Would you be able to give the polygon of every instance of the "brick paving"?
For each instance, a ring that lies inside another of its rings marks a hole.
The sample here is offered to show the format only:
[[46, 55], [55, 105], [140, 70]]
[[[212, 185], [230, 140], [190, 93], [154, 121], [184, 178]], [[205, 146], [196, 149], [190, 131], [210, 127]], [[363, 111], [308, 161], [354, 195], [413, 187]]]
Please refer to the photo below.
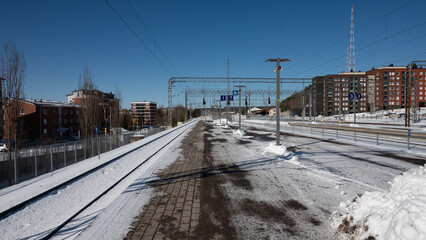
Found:
[[200, 212], [200, 188], [202, 171], [200, 173], [201, 166], [203, 162], [203, 132], [198, 130], [202, 127], [199, 123], [195, 128], [182, 142], [182, 150], [181, 155], [178, 160], [162, 172], [157, 174], [162, 179], [150, 185], [156, 188], [158, 195], [154, 197], [135, 221], [126, 239], [181, 239], [196, 238], [195, 234], [195, 230], [199, 222]]

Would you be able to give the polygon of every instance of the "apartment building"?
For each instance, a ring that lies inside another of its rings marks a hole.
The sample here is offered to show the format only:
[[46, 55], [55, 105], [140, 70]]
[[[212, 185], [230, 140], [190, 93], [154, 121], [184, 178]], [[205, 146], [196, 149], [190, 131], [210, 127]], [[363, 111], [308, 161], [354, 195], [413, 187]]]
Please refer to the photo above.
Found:
[[156, 122], [156, 113], [157, 107], [156, 103], [152, 102], [142, 101], [138, 101], [140, 102], [131, 102], [131, 115], [134, 120], [135, 129], [136, 128], [143, 128], [143, 126], [154, 126]]
[[[54, 141], [64, 139], [78, 134], [78, 124], [77, 111], [79, 107], [78, 105], [39, 99], [23, 99], [18, 102], [19, 110], [19, 133], [19, 139], [29, 142], [33, 142]], [[4, 121], [5, 139], [8, 135], [8, 111], [5, 109]], [[16, 139], [15, 131], [12, 128], [12, 139]]]
[[[407, 89], [407, 82], [409, 74], [408, 69], [404, 66], [396, 66], [390, 65], [390, 66], [373, 69], [367, 72], [368, 76], [374, 77], [374, 89], [375, 93], [374, 100], [374, 108], [371, 110], [386, 110], [404, 108], [408, 102], [407, 96], [409, 89]], [[425, 86], [426, 69], [418, 68], [413, 68], [411, 71], [412, 82], [411, 87], [411, 92], [412, 106], [417, 106], [424, 107], [426, 103], [426, 91]]]
[[[327, 116], [342, 113], [364, 112], [368, 111], [387, 110], [404, 108], [408, 102], [407, 95], [411, 90], [411, 106], [425, 107], [426, 103], [426, 69], [414, 67], [411, 72], [412, 83], [410, 88], [407, 87], [407, 83], [409, 74], [407, 67], [389, 65], [391, 66], [382, 67], [364, 72], [345, 72], [337, 74], [332, 74], [313, 78], [314, 115], [323, 115]], [[350, 101], [349, 94], [353, 93], [354, 99]]]
[[[313, 87], [316, 109], [318, 114], [327, 116], [332, 115], [351, 113], [363, 111], [368, 111], [368, 80], [365, 72], [343, 72], [343, 73], [327, 75], [322, 77], [315, 77], [313, 80], [314, 89]], [[352, 95], [353, 99], [349, 99]]]

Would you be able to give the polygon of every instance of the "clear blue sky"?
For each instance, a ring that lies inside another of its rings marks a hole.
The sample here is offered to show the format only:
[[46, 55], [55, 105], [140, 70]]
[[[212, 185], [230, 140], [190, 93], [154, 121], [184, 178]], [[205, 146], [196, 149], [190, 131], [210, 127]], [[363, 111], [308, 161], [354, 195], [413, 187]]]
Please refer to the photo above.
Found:
[[[283, 77], [311, 77], [344, 71], [346, 66], [346, 48], [349, 43], [350, 21], [350, 6], [354, 4], [355, 24], [356, 70], [367, 70], [392, 63], [396, 65], [407, 65], [410, 60], [426, 60], [426, 0], [371, 0], [349, 1], [344, 0], [326, 1], [289, 0], [285, 1], [142, 1], [130, 0], [155, 39], [157, 45], [146, 31], [126, 0], [109, 0], [110, 4], [129, 24], [173, 76], [226, 76], [226, 59], [231, 59], [231, 77], [274, 77], [273, 64], [263, 62], [268, 58], [274, 57], [289, 58], [292, 62], [284, 64]], [[24, 55], [27, 63], [25, 83], [25, 97], [66, 101], [65, 95], [78, 87], [78, 78], [84, 67], [88, 66], [99, 89], [106, 92], [114, 92], [117, 86], [123, 94], [123, 107], [128, 108], [131, 101], [151, 100], [161, 105], [167, 106], [167, 83], [170, 75], [120, 20], [104, 0], [42, 1], [2, 0], [0, 4], [0, 43], [2, 47], [10, 39]], [[219, 86], [182, 84], [177, 87], [227, 87]], [[176, 98], [175, 103], [182, 103], [182, 94]], [[160, 49], [167, 55], [168, 61], [162, 54]]]

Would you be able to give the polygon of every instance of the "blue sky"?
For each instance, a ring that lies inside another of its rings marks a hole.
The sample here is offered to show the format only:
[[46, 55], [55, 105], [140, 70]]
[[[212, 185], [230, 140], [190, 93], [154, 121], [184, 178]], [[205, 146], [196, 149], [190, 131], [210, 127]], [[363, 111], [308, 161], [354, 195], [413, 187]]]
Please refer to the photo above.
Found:
[[[25, 97], [65, 101], [65, 96], [78, 87], [78, 78], [84, 67], [88, 66], [99, 89], [106, 92], [114, 92], [117, 87], [123, 94], [123, 107], [128, 108], [131, 101], [151, 100], [161, 105], [167, 106], [167, 81], [172, 76], [226, 76], [226, 59], [231, 59], [231, 77], [274, 77], [273, 64], [263, 62], [268, 58], [274, 57], [289, 58], [292, 62], [284, 64], [283, 77], [311, 77], [344, 71], [346, 67], [346, 48], [349, 43], [350, 21], [350, 6], [354, 4], [355, 26], [356, 70], [367, 70], [389, 64], [406, 65], [412, 60], [426, 60], [426, 0], [372, 0], [350, 1], [343, 0], [325, 1], [292, 0], [284, 1], [143, 1], [129, 0], [141, 17], [155, 39], [154, 41], [134, 13], [126, 0], [109, 0], [110, 4], [127, 22], [167, 69], [167, 72], [120, 20], [104, 0], [44, 1], [1, 0], [0, 5], [0, 45], [10, 41], [24, 53], [27, 65], [25, 83]], [[200, 88], [226, 88], [225, 84], [177, 84], [174, 90], [177, 94], [183, 87]], [[183, 94], [174, 98], [174, 103], [183, 103]], [[267, 89], [273, 86], [252, 86]]]

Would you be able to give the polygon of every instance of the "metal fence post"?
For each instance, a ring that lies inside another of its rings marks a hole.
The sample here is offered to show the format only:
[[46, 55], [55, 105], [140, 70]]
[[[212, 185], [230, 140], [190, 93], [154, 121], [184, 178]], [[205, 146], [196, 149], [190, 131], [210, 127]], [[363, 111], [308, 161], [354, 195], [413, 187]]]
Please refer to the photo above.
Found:
[[112, 139], [111, 132], [109, 136], [109, 140], [110, 152], [112, 149]]
[[379, 134], [377, 132], [376, 137], [376, 142], [378, 146], [379, 144]]
[[92, 148], [92, 152], [91, 157], [95, 156], [94, 155], [94, 146], [93, 137], [91, 138]]
[[356, 142], [357, 133], [358, 132], [354, 131], [354, 141]]
[[64, 167], [66, 167], [66, 145], [64, 142], [63, 146], [64, 156]]
[[412, 130], [408, 129], [407, 144], [407, 148], [409, 151], [410, 147], [410, 135], [411, 131]]
[[37, 160], [37, 154], [34, 149], [33, 147], [34, 156], [35, 170], [35, 177], [39, 176], [38, 175], [38, 171]]
[[83, 149], [84, 155], [83, 159], [86, 159], [87, 155], [86, 157], [86, 139], [84, 139], [83, 142], [84, 146], [83, 144]]
[[17, 184], [18, 183], [17, 168], [17, 152], [15, 149], [14, 154], [14, 180], [15, 182], [13, 183]]
[[50, 146], [50, 153], [51, 167], [51, 172], [53, 172], [53, 153], [52, 146]]
[[77, 161], [77, 145], [75, 141], [74, 142], [74, 146], [75, 160], [75, 164]]
[[106, 153], [107, 151], [107, 136], [106, 135], [102, 138], [104, 138], [104, 143], [105, 149], [104, 147]]

